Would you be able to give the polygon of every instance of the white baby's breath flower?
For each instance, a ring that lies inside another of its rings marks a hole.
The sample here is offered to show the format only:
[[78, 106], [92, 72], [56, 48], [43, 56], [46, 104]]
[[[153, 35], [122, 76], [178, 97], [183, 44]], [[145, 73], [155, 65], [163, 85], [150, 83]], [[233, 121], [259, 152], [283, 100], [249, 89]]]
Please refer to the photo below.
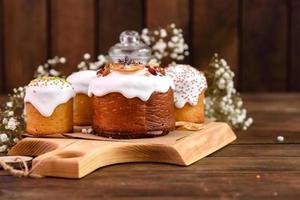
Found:
[[13, 141], [15, 143], [16, 143], [20, 140], [18, 138], [14, 138]]
[[146, 28], [145, 27], [142, 31], [142, 35], [143, 33], [144, 35], [148, 33], [150, 31]]
[[15, 118], [11, 117], [10, 117], [5, 127], [7, 130], [13, 130], [11, 131], [15, 130], [18, 124], [18, 122]]
[[106, 57], [104, 55], [100, 55], [96, 58], [98, 59], [99, 65], [102, 65], [106, 63], [107, 61]]
[[222, 78], [217, 82], [219, 83], [217, 83], [219, 88], [222, 89], [224, 89], [226, 85], [225, 86], [226, 81]]
[[61, 73], [54, 69], [51, 69], [49, 72], [51, 76], [59, 76], [60, 74]]
[[4, 123], [4, 125], [8, 123], [8, 119], [7, 118], [3, 118], [2, 123], [3, 125]]
[[146, 45], [150, 45], [151, 44], [150, 37], [147, 35], [141, 35], [141, 38]]
[[223, 74], [223, 78], [227, 80], [229, 80], [231, 78], [229, 74], [229, 73], [226, 72]]
[[243, 105], [243, 102], [240, 100], [237, 101], [237, 106], [240, 107]]
[[92, 70], [97, 70], [98, 69], [98, 65], [95, 63], [90, 63], [89, 65], [89, 69]]
[[8, 134], [3, 133], [1, 134], [0, 135], [0, 142], [2, 142], [3, 143], [8, 141], [9, 139], [7, 135]]
[[47, 62], [50, 66], [51, 65], [55, 64], [55, 60], [53, 59], [48, 59]]
[[178, 56], [178, 54], [176, 53], [172, 53], [170, 56], [171, 58], [176, 59]]
[[85, 62], [81, 61], [77, 66], [78, 69], [85, 69]]
[[163, 56], [161, 53], [157, 52], [154, 53], [155, 58], [158, 58], [156, 59], [161, 60]]
[[92, 56], [88, 53], [85, 53], [83, 56], [83, 57], [85, 60], [89, 60], [91, 57]]
[[179, 32], [179, 30], [175, 28], [174, 27], [173, 32], [174, 34], [178, 34]]
[[171, 39], [171, 41], [175, 43], [179, 41], [179, 38], [177, 36], [173, 36]]
[[149, 65], [158, 66], [159, 66], [160, 63], [159, 63], [157, 59], [153, 58], [148, 62]]
[[180, 44], [175, 47], [177, 48], [174, 48], [174, 52], [179, 53], [177, 54], [182, 54], [184, 52], [183, 45]]
[[227, 66], [227, 62], [223, 59], [220, 59], [221, 66], [222, 64], [225, 68]]
[[174, 48], [175, 46], [175, 44], [173, 42], [169, 41], [168, 44], [167, 44], [169, 48]]
[[1, 146], [0, 147], [0, 153], [5, 152], [7, 150], [8, 146], [7, 145], [3, 145]]
[[7, 114], [8, 117], [10, 117], [14, 115], [14, 111], [8, 111]]
[[165, 42], [161, 39], [159, 40], [158, 40], [156, 44], [152, 47], [154, 51], [155, 50], [158, 50], [160, 52], [164, 52], [164, 50], [165, 50], [167, 46]]
[[61, 64], [65, 64], [66, 62], [66, 58], [65, 57], [61, 57], [59, 60], [59, 61]]
[[250, 124], [254, 123], [253, 122], [253, 118], [249, 117], [251, 118], [248, 118]]
[[154, 37], [150, 37], [150, 43], [153, 42], [155, 42], [155, 38]]
[[183, 55], [179, 55], [177, 58], [177, 60], [183, 60], [184, 58], [184, 56]]
[[45, 71], [43, 66], [41, 65], [37, 68], [37, 72], [40, 74], [43, 74]]
[[222, 74], [226, 71], [225, 70], [224, 68], [220, 68], [219, 70], [221, 75]]
[[9, 108], [13, 107], [13, 102], [10, 101], [6, 103], [6, 106]]
[[160, 35], [163, 39], [164, 38], [167, 36], [167, 33], [165, 29], [161, 29], [160, 31]]

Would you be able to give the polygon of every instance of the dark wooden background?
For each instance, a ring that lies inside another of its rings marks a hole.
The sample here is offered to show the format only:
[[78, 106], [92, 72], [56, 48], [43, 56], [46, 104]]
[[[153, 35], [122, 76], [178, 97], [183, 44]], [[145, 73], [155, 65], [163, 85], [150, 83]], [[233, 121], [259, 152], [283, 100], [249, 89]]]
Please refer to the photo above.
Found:
[[190, 46], [191, 55], [188, 60], [189, 63], [202, 69], [207, 65], [213, 53], [217, 52], [229, 62], [237, 77], [237, 87], [242, 91], [300, 91], [300, 69], [298, 65], [298, 58], [300, 54], [300, 0], [294, 0], [0, 0], [0, 93], [7, 93], [14, 87], [25, 84], [32, 78], [32, 74], [38, 64], [44, 63], [46, 59], [56, 55], [65, 56], [69, 63], [61, 70], [67, 74], [73, 71], [85, 52], [89, 52], [93, 57], [101, 53], [106, 53], [109, 47], [116, 42], [121, 31], [128, 29], [140, 30], [144, 27], [159, 27], [173, 22], [184, 29], [185, 37]]

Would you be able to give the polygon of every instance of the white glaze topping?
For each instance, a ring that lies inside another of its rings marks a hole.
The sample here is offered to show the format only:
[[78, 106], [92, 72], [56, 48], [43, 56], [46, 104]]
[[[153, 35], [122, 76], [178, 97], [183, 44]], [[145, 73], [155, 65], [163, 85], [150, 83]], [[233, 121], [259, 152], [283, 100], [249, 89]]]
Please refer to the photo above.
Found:
[[188, 65], [174, 65], [167, 67], [165, 70], [167, 76], [171, 77], [175, 85], [174, 98], [175, 106], [178, 108], [182, 108], [187, 103], [188, 103], [193, 106], [197, 105], [199, 95], [203, 90], [207, 88], [207, 84], [206, 79], [203, 73], [192, 67]]
[[61, 104], [65, 103], [75, 96], [75, 93], [73, 89], [71, 84], [67, 81], [63, 79], [56, 77], [44, 77], [35, 79], [30, 82], [28, 86], [26, 86], [24, 102], [28, 102], [32, 104], [45, 118], [51, 116], [57, 106]]
[[120, 93], [127, 98], [132, 98], [137, 97], [143, 101], [147, 101], [150, 97], [153, 92], [165, 93], [170, 89], [168, 88], [174, 89], [173, 81], [168, 77], [161, 74], [153, 75], [149, 72], [147, 68], [146, 68], [130, 73], [125, 73], [117, 71], [112, 70], [108, 75], [104, 76], [98, 76], [92, 79], [90, 83], [89, 90], [89, 96], [95, 95], [96, 96], [103, 96], [107, 94], [115, 92]]
[[76, 72], [70, 75], [67, 79], [72, 85], [76, 94], [79, 93], [85, 94], [88, 95], [88, 90], [89, 84], [92, 78], [96, 76], [96, 71], [90, 70], [84, 70], [86, 71], [82, 71]]

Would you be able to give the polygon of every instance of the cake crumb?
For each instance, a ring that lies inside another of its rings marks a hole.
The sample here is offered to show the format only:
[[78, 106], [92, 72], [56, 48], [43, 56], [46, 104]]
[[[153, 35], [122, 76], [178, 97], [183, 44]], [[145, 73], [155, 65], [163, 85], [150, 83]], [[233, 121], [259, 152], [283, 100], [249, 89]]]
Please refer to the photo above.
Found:
[[279, 142], [283, 142], [285, 138], [282, 136], [277, 136], [277, 141]]

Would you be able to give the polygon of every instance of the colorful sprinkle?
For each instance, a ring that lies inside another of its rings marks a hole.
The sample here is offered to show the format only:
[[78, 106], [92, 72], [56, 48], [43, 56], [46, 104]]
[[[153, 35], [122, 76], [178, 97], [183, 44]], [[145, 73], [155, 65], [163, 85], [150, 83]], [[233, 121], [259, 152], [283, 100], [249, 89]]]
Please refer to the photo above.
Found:
[[175, 65], [173, 66], [168, 67], [164, 70], [166, 71], [166, 75], [170, 77], [173, 81], [175, 86], [174, 98], [175, 104], [177, 108], [182, 108], [187, 102], [194, 106], [197, 104], [199, 95], [203, 90], [207, 88], [207, 84], [205, 76], [201, 72], [194, 68], [188, 65]]

